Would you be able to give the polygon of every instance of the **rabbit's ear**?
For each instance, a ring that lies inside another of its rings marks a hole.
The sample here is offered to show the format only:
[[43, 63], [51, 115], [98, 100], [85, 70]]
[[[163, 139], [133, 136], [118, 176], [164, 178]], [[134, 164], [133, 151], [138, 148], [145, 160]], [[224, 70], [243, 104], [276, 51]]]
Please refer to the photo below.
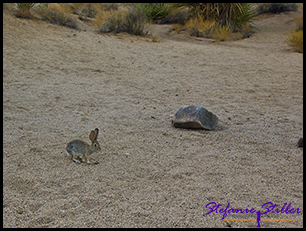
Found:
[[95, 139], [95, 131], [91, 131], [90, 136], [89, 134], [89, 139], [93, 142]]
[[95, 139], [96, 141], [98, 136], [99, 130], [97, 127], [95, 130], [95, 137], [94, 137]]

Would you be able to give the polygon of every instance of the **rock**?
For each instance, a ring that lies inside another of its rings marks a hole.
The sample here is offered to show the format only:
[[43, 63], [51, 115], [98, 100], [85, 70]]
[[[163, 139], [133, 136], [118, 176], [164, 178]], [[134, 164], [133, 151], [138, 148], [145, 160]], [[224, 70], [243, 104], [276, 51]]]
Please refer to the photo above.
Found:
[[213, 130], [216, 127], [218, 120], [217, 116], [200, 106], [197, 106], [192, 105], [185, 107], [181, 107], [174, 116], [172, 120], [172, 124], [176, 127], [180, 128], [201, 129]]

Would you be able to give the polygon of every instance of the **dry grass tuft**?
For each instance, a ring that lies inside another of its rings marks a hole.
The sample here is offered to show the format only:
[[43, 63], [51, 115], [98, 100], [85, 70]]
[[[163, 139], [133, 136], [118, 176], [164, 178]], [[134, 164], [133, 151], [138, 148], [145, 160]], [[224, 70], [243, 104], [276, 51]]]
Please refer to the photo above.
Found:
[[[300, 15], [296, 16], [294, 20], [295, 24], [295, 30], [294, 30], [289, 34], [288, 34], [286, 42], [296, 51], [300, 53], [303, 53], [303, 14], [298, 14]], [[303, 5], [301, 5], [301, 8], [303, 8]]]
[[152, 35], [151, 38], [152, 38], [152, 42], [158, 43], [162, 41], [161, 40], [157, 35]]
[[216, 41], [225, 41], [231, 36], [232, 32], [232, 31], [229, 27], [225, 26], [221, 27], [218, 27], [213, 33], [212, 38]]
[[94, 23], [95, 26], [98, 27], [99, 31], [103, 33], [107, 33], [111, 32], [118, 33], [122, 31], [122, 27], [124, 18], [126, 13], [125, 11], [116, 11], [110, 10], [112, 11], [102, 11], [97, 14], [93, 23]]
[[15, 16], [19, 18], [32, 19], [34, 18], [30, 11], [25, 11], [21, 9], [17, 9], [15, 13]]
[[172, 25], [174, 30], [179, 34], [180, 30], [181, 32], [182, 26], [182, 25], [178, 23], [173, 23]]
[[198, 17], [192, 18], [185, 23], [186, 28], [192, 31], [189, 33], [192, 35], [196, 35], [198, 38], [199, 36], [206, 37], [211, 37], [211, 35], [216, 26], [216, 22], [213, 20], [204, 20], [203, 16], [199, 15]]
[[143, 35], [147, 34], [149, 30], [147, 24], [148, 19], [143, 10], [136, 10], [136, 8], [132, 6], [128, 6], [126, 7], [120, 8], [117, 10], [102, 11], [97, 14], [93, 23], [98, 28], [100, 32], [104, 33], [115, 32], [113, 33], [126, 32], [135, 35]]
[[303, 30], [298, 30], [300, 31], [294, 31], [289, 34], [287, 38], [287, 43], [296, 51], [300, 53], [303, 53]]

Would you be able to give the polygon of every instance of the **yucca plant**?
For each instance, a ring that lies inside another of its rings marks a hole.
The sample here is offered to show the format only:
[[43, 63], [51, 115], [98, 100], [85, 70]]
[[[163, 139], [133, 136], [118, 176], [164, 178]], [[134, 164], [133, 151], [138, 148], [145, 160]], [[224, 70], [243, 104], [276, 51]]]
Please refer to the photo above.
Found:
[[237, 27], [251, 21], [251, 20], [255, 15], [253, 8], [251, 3], [174, 3], [170, 6], [177, 8], [186, 7], [190, 9], [194, 17], [204, 16], [204, 20], [213, 20], [217, 22], [221, 27], [226, 26], [233, 30]]
[[15, 13], [15, 15], [16, 17], [29, 19], [33, 18], [32, 13], [31, 15], [30, 9], [36, 4], [34, 3], [16, 3], [17, 7], [17, 9]]
[[34, 3], [16, 3], [18, 8], [24, 11], [28, 11], [32, 8], [34, 8], [32, 7], [36, 4]]
[[236, 27], [241, 28], [243, 25], [252, 23], [252, 20], [257, 14], [254, 7], [254, 4], [248, 3], [240, 3], [241, 9], [233, 19], [234, 22]]
[[170, 7], [165, 3], [135, 3], [135, 6], [137, 10], [143, 10], [148, 18], [150, 20], [148, 21], [157, 20], [166, 17], [170, 12]]
[[[19, 9], [25, 12], [29, 12], [31, 8], [32, 9], [36, 3], [16, 3], [18, 9]], [[39, 3], [39, 7], [43, 9], [47, 7], [48, 7], [48, 3]]]

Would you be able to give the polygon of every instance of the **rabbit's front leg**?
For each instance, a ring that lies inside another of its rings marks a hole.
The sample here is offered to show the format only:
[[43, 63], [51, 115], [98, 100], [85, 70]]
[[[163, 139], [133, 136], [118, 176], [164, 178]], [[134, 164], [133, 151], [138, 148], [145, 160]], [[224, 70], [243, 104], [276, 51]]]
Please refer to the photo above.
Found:
[[87, 158], [84, 154], [82, 157], [82, 162], [89, 164], [91, 164], [90, 160], [89, 162], [89, 158]]
[[80, 164], [81, 162], [78, 160], [72, 157], [72, 160], [75, 162]]
[[88, 164], [92, 165], [99, 164], [99, 162], [92, 162], [88, 160], [90, 159], [85, 156], [83, 156], [82, 161]]

